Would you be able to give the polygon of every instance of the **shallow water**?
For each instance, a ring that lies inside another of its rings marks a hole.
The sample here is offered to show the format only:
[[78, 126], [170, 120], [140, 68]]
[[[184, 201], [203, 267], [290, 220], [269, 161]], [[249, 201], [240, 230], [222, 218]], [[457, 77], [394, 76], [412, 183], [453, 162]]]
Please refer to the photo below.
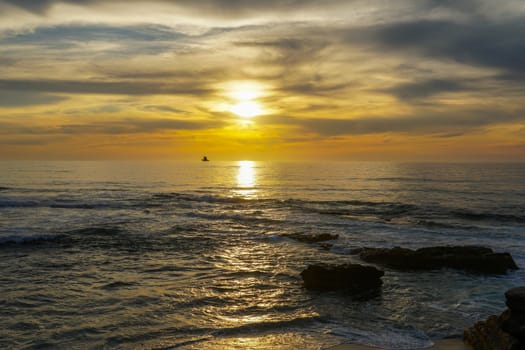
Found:
[[[349, 250], [364, 246], [384, 247], [403, 246], [412, 248], [444, 244], [481, 245], [512, 253], [519, 266], [525, 266], [525, 165], [353, 163], [330, 163], [318, 164], [243, 162], [1, 162], [0, 167], [0, 309], [0, 348], [92, 348], [269, 349], [316, 349], [346, 341], [402, 349], [420, 348], [431, 344], [431, 340], [459, 334], [473, 322], [504, 310], [503, 291], [513, 286], [525, 284], [525, 274], [520, 270], [504, 276], [478, 276], [450, 270], [410, 273], [386, 270], [382, 295], [369, 301], [356, 300], [342, 292], [319, 293], [304, 290], [299, 274], [309, 263], [359, 261]], [[297, 242], [283, 235], [299, 233], [336, 233], [341, 237], [330, 246]]]

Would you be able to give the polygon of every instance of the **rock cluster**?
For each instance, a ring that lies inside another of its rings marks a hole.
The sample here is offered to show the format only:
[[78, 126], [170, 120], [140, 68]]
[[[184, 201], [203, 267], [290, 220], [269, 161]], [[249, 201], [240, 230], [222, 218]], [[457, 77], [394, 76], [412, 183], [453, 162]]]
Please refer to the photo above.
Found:
[[358, 254], [361, 259], [367, 262], [379, 264], [387, 266], [391, 268], [405, 271], [412, 270], [431, 270], [445, 268], [457, 269], [472, 273], [495, 274], [504, 274], [509, 270], [519, 269], [509, 253], [495, 253], [492, 249], [484, 247], [468, 246], [439, 246], [437, 247], [430, 247], [413, 250], [399, 247], [391, 248], [360, 248], [353, 251], [354, 254]]
[[472, 327], [464, 331], [464, 341], [472, 346], [476, 350], [518, 350], [525, 349], [525, 287], [518, 287], [509, 290], [505, 294], [508, 309], [499, 316], [491, 316], [485, 321], [478, 322]]
[[343, 289], [353, 294], [374, 293], [381, 289], [382, 282], [381, 278], [384, 274], [384, 272], [372, 266], [365, 266], [357, 264], [348, 264], [334, 265], [319, 264], [309, 265], [301, 274], [304, 282], [304, 286], [308, 289], [321, 290], [332, 290]]

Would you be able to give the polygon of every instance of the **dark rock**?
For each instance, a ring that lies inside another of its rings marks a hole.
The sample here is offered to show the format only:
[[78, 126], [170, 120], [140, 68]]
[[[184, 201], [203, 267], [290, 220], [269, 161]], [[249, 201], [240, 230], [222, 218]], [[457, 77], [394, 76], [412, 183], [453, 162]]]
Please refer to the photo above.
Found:
[[464, 331], [463, 340], [474, 348], [474, 350], [517, 350], [522, 349], [519, 344], [517, 339], [505, 332], [501, 328], [501, 320], [496, 316], [490, 316], [487, 320], [478, 322], [470, 328]]
[[506, 332], [517, 338], [522, 342], [525, 340], [525, 314], [508, 309], [500, 315], [499, 319], [501, 323], [501, 329]]
[[322, 234], [301, 234], [295, 233], [297, 234], [286, 234], [282, 236], [287, 237], [301, 242], [308, 243], [315, 243], [328, 241], [337, 239], [340, 236], [336, 234], [320, 233]]
[[[464, 331], [464, 341], [471, 345], [476, 350], [521, 350], [525, 349], [525, 313], [519, 310], [513, 309], [507, 309], [499, 316], [491, 316], [485, 321], [478, 322], [472, 327]], [[505, 293], [507, 299], [507, 303], [521, 307], [524, 298], [525, 286], [511, 289]]]
[[404, 270], [432, 270], [444, 268], [452, 268], [474, 273], [497, 274], [503, 274], [510, 270], [518, 269], [512, 257], [509, 253], [495, 253], [489, 248], [484, 247], [462, 246], [442, 246], [438, 247], [431, 247], [414, 250], [398, 247], [389, 249], [385, 248], [362, 248], [351, 251], [352, 253], [357, 254], [366, 262], [381, 264], [395, 269]]
[[523, 313], [525, 313], [525, 287], [518, 287], [508, 290], [505, 294], [506, 300], [506, 304], [511, 310]]
[[304, 282], [304, 286], [308, 289], [321, 290], [334, 290], [343, 289], [355, 294], [374, 293], [381, 289], [382, 282], [381, 278], [385, 273], [372, 266], [365, 266], [357, 264], [326, 265], [324, 264], [314, 264], [307, 267], [301, 274]]

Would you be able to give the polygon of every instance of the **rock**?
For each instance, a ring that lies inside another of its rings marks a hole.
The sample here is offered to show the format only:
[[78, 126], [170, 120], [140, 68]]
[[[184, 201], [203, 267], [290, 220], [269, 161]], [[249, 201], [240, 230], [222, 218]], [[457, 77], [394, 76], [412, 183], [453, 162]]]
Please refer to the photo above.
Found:
[[375, 293], [380, 290], [382, 283], [381, 277], [384, 275], [384, 272], [372, 266], [365, 266], [357, 264], [325, 265], [326, 264], [314, 264], [307, 267], [301, 274], [304, 282], [304, 286], [308, 289], [319, 290], [335, 290], [342, 289], [350, 292], [354, 294], [360, 294]]
[[525, 287], [518, 287], [508, 290], [505, 294], [506, 300], [506, 304], [511, 310], [523, 313], [525, 313]]
[[287, 237], [301, 242], [308, 243], [315, 243], [328, 241], [337, 239], [340, 236], [336, 234], [320, 233], [322, 234], [300, 234], [297, 233], [293, 234], [286, 234], [282, 236]]
[[508, 309], [501, 314], [499, 318], [501, 322], [501, 328], [502, 330], [519, 339], [520, 341], [525, 343], [525, 314]]
[[520, 350], [525, 349], [525, 313], [522, 309], [525, 295], [525, 287], [519, 287], [508, 290], [505, 294], [507, 305], [509, 305], [509, 309], [505, 310], [500, 316], [491, 316], [485, 321], [478, 322], [472, 327], [464, 331], [464, 341], [471, 345], [476, 350]]
[[464, 335], [463, 340], [472, 346], [474, 350], [517, 350], [521, 349], [516, 338], [505, 332], [501, 328], [501, 320], [496, 316], [490, 316], [487, 320], [478, 322], [472, 327], [464, 331]]
[[439, 246], [437, 247], [431, 247], [414, 250], [398, 247], [389, 249], [385, 248], [362, 248], [351, 251], [359, 255], [361, 259], [367, 262], [381, 264], [395, 269], [404, 270], [432, 270], [444, 268], [452, 268], [474, 273], [495, 274], [504, 274], [509, 270], [519, 269], [509, 253], [494, 253], [491, 248], [470, 246]]

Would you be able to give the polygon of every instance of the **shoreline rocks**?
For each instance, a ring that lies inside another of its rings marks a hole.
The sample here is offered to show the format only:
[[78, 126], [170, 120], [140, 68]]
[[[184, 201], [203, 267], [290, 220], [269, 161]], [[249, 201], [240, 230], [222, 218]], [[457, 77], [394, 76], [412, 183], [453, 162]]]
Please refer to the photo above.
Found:
[[491, 274], [505, 274], [509, 270], [517, 270], [518, 267], [509, 253], [495, 253], [491, 248], [472, 246], [439, 246], [435, 247], [430, 247], [413, 250], [399, 247], [389, 248], [361, 248], [353, 250], [351, 254], [357, 254], [363, 260], [370, 263], [374, 263], [386, 266], [396, 270], [408, 271], [435, 270], [445, 268], [457, 269], [472, 273]]
[[305, 288], [313, 290], [344, 290], [354, 294], [362, 294], [375, 293], [380, 290], [382, 283], [381, 277], [384, 275], [384, 272], [374, 267], [348, 263], [338, 265], [316, 264], [310, 265], [300, 274], [303, 279]]
[[485, 321], [478, 322], [470, 328], [465, 330], [463, 340], [467, 343], [472, 346], [474, 350], [516, 350], [525, 349], [525, 287], [518, 287], [509, 290], [505, 293], [506, 299], [506, 303], [509, 308], [503, 312], [500, 316], [491, 316]]

